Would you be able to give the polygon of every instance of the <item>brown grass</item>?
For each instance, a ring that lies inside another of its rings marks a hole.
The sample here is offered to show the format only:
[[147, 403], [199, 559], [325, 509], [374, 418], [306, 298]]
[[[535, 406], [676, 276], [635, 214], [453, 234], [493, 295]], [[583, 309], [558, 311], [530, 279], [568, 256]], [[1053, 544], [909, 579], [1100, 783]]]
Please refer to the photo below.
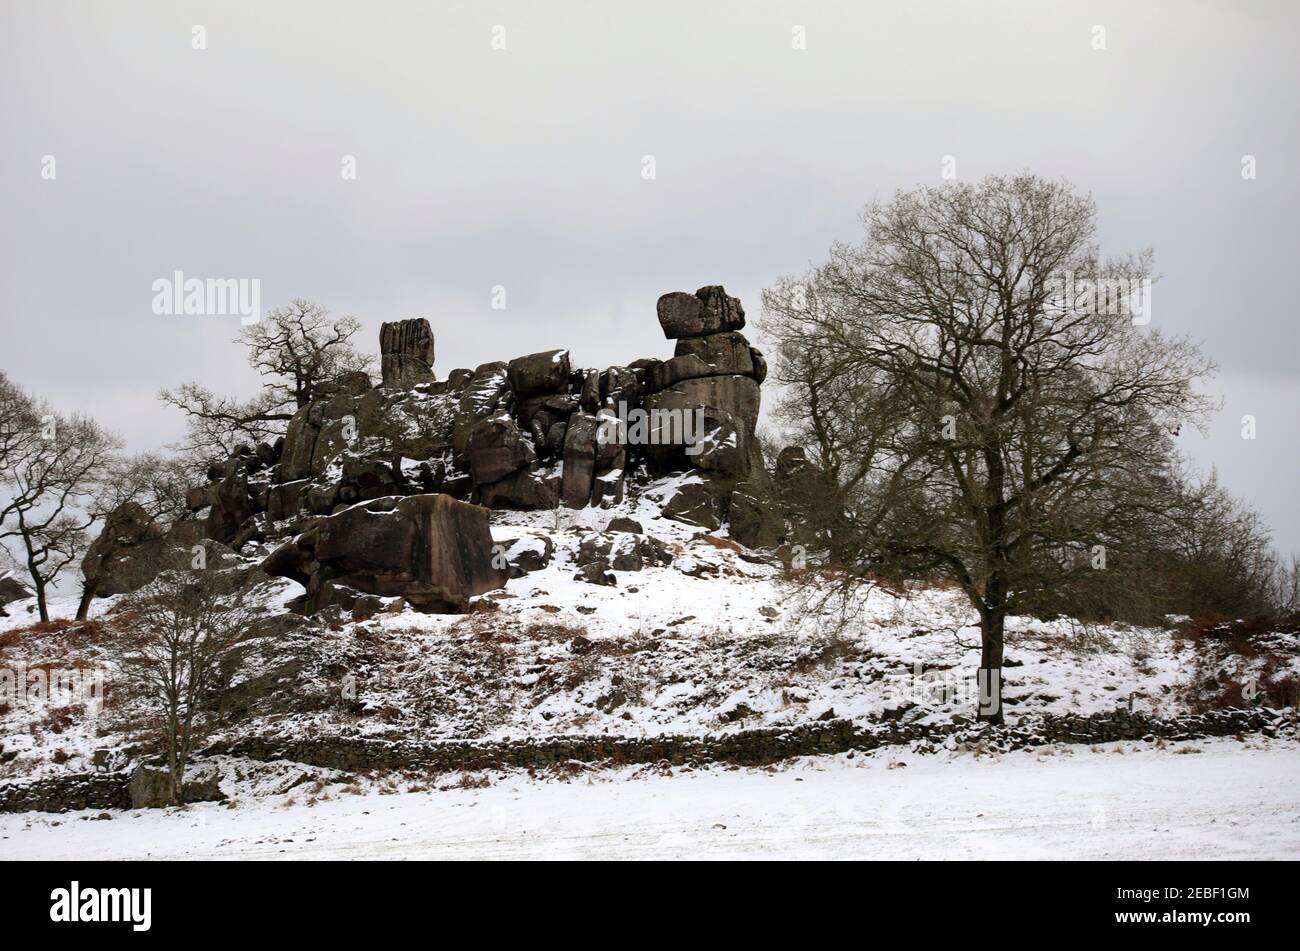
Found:
[[[1207, 617], [1196, 619], [1181, 626], [1175, 635], [1190, 643], [1195, 653], [1196, 663], [1186, 691], [1188, 704], [1198, 712], [1221, 709], [1246, 708], [1261, 705], [1273, 708], [1300, 706], [1300, 678], [1291, 672], [1278, 677], [1278, 672], [1289, 665], [1295, 637], [1300, 636], [1300, 612], [1289, 615], [1261, 615], [1244, 618]], [[1247, 696], [1246, 677], [1233, 677], [1225, 668], [1235, 657], [1241, 666], [1247, 666], [1254, 681], [1252, 694]]]
[[47, 639], [57, 636], [71, 645], [101, 642], [110, 628], [103, 620], [94, 619], [82, 621], [66, 618], [57, 618], [47, 622], [38, 622], [21, 627], [11, 629], [0, 634], [0, 649], [17, 646], [21, 643]]

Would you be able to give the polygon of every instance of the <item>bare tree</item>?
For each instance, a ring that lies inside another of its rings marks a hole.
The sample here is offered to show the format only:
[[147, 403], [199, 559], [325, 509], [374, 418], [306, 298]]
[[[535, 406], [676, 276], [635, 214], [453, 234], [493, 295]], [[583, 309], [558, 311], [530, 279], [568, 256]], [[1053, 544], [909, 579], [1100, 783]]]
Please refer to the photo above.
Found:
[[24, 453], [40, 435], [40, 413], [34, 400], [0, 370], [0, 468], [8, 466], [10, 460]]
[[362, 325], [352, 317], [332, 318], [323, 306], [297, 298], [287, 306], [270, 311], [260, 321], [242, 330], [237, 340], [247, 346], [249, 363], [264, 379], [260, 393], [246, 400], [222, 396], [194, 381], [160, 393], [160, 400], [186, 413], [188, 432], [184, 448], [200, 467], [215, 458], [226, 458], [243, 442], [253, 443], [280, 435], [295, 412], [316, 397], [323, 386], [347, 373], [371, 371], [374, 357], [358, 352], [351, 341]]
[[1300, 556], [1293, 554], [1288, 559], [1278, 558], [1274, 566], [1270, 589], [1270, 601], [1274, 606], [1274, 610], [1281, 614], [1300, 614]]
[[1213, 470], [1203, 479], [1190, 472], [1179, 473], [1172, 483], [1168, 504], [1162, 509], [1160, 522], [1168, 526], [1150, 547], [1149, 561], [1156, 567], [1161, 599], [1166, 611], [1189, 614], [1201, 620], [1288, 613], [1296, 609], [1294, 595], [1289, 592], [1295, 583], [1286, 563], [1273, 548], [1271, 533], [1255, 509], [1228, 493]]
[[1131, 296], [1110, 293], [1099, 302], [1097, 288], [1130, 290], [1149, 275], [1150, 254], [1102, 262], [1094, 243], [1096, 206], [1067, 185], [1025, 175], [913, 191], [864, 210], [865, 242], [834, 245], [829, 261], [801, 277], [784, 279], [764, 293], [765, 331], [777, 344], [777, 376], [803, 390], [792, 405], [804, 404], [813, 451], [841, 485], [843, 520], [829, 553], [850, 586], [872, 577], [947, 576], [967, 595], [981, 630], [981, 717], [999, 720], [1004, 626], [1008, 614], [1090, 571], [1105, 570], [1110, 550], [1122, 547], [1166, 493], [1174, 435], [1183, 423], [1199, 421], [1211, 406], [1194, 385], [1214, 368], [1190, 342], [1137, 326]]
[[176, 448], [190, 459], [191, 471], [203, 472], [212, 461], [229, 457], [241, 443], [255, 444], [282, 435], [294, 409], [275, 401], [271, 394], [264, 392], [246, 401], [220, 395], [196, 382], [188, 382], [172, 390], [162, 390], [158, 397], [165, 403], [181, 410], [186, 416], [186, 439]]
[[113, 651], [130, 687], [160, 713], [164, 726], [164, 748], [170, 776], [173, 803], [184, 802], [183, 777], [206, 715], [219, 707], [219, 694], [242, 664], [247, 647], [251, 613], [239, 605], [234, 583], [215, 570], [166, 571], [154, 583], [129, 597], [116, 617]]
[[331, 319], [323, 306], [295, 298], [288, 306], [270, 311], [264, 319], [242, 330], [241, 339], [248, 347], [250, 364], [267, 380], [262, 386], [278, 402], [300, 408], [315, 398], [319, 386], [347, 373], [371, 371], [374, 363], [373, 357], [356, 351], [350, 340], [362, 327], [354, 317]]
[[119, 441], [87, 416], [58, 414], [46, 405], [33, 403], [23, 416], [33, 428], [16, 432], [0, 469], [0, 482], [8, 494], [0, 508], [0, 542], [13, 537], [21, 547], [21, 558], [32, 580], [42, 622], [50, 620], [46, 592], [66, 566], [74, 561], [85, 548], [86, 533], [96, 518], [88, 503]]

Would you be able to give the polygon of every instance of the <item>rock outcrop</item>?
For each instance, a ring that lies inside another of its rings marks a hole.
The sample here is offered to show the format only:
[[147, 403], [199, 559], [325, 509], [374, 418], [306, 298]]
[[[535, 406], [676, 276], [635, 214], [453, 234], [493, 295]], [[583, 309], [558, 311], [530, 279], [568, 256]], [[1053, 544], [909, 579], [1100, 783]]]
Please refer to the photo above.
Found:
[[[165, 544], [188, 544], [201, 538], [265, 560], [266, 570], [306, 584], [305, 610], [370, 598], [396, 598], [432, 610], [454, 609], [473, 595], [503, 584], [505, 570], [491, 569], [485, 509], [616, 507], [630, 488], [673, 473], [689, 473], [663, 507], [663, 514], [714, 530], [727, 522], [734, 498], [744, 543], [766, 544], [780, 533], [756, 501], [767, 478], [755, 433], [767, 364], [743, 334], [745, 309], [719, 285], [662, 295], [657, 304], [659, 324], [675, 350], [668, 359], [644, 358], [604, 369], [575, 367], [568, 349], [553, 349], [452, 371], [440, 382], [433, 375], [434, 339], [428, 321], [417, 319], [383, 324], [380, 337], [382, 382], [376, 387], [365, 373], [349, 373], [317, 386], [315, 398], [295, 412], [282, 439], [239, 450], [209, 469], [209, 481], [189, 493], [190, 518], [170, 530]], [[88, 570], [104, 576], [128, 572], [125, 561], [107, 573], [98, 556], [87, 560]]]

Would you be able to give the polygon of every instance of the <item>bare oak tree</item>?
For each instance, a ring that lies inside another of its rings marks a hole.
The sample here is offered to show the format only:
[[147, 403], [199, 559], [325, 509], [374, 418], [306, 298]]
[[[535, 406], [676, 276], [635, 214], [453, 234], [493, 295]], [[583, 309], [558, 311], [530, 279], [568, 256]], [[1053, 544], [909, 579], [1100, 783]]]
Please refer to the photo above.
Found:
[[1173, 458], [1172, 439], [1181, 424], [1198, 421], [1211, 405], [1194, 387], [1213, 368], [1191, 343], [1136, 324], [1130, 291], [1149, 275], [1150, 255], [1102, 261], [1095, 243], [1096, 206], [1067, 185], [1024, 174], [906, 192], [864, 211], [865, 242], [833, 246], [829, 261], [802, 276], [783, 279], [764, 293], [764, 331], [776, 344], [776, 377], [791, 388], [782, 413], [838, 487], [836, 532], [827, 536], [829, 556], [850, 586], [878, 577], [947, 576], [966, 593], [981, 631], [981, 718], [999, 720], [1005, 619], [1011, 613], [1088, 572], [1106, 570], [1107, 556], [1124, 546], [1160, 504]]
[[186, 383], [173, 390], [162, 390], [159, 399], [186, 414], [188, 431], [184, 450], [195, 458], [197, 464], [229, 456], [241, 442], [254, 443], [282, 434], [295, 411], [312, 400], [322, 386], [350, 372], [370, 372], [374, 357], [358, 352], [351, 341], [362, 325], [352, 317], [332, 318], [323, 306], [297, 298], [287, 306], [270, 311], [261, 320], [242, 330], [237, 340], [247, 346], [249, 363], [264, 379], [260, 393], [246, 400], [219, 395], [197, 382]]

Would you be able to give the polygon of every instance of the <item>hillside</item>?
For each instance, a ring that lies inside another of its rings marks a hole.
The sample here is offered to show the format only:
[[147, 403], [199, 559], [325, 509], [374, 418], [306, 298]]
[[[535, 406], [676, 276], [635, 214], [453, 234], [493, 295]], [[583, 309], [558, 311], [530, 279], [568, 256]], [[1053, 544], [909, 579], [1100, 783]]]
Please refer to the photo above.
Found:
[[[214, 723], [206, 743], [230, 743], [245, 737], [503, 741], [568, 736], [646, 737], [723, 735], [844, 719], [864, 728], [881, 722], [943, 726], [971, 720], [977, 651], [964, 598], [941, 586], [916, 585], [901, 593], [875, 587], [846, 613], [836, 602], [816, 608], [816, 593], [768, 552], [749, 551], [731, 539], [658, 516], [658, 506], [677, 480], [656, 481], [615, 508], [538, 513], [498, 512], [491, 517], [493, 542], [515, 562], [523, 551], [551, 552], [548, 563], [472, 600], [464, 614], [421, 614], [395, 598], [383, 599], [364, 620], [336, 607], [306, 618], [284, 607], [303, 593], [300, 584], [259, 574], [256, 556], [229, 563], [221, 571], [250, 572], [250, 596], [260, 602], [253, 660], [233, 685], [227, 713]], [[1178, 631], [1019, 617], [1009, 625], [1005, 701], [1011, 723], [1122, 710], [1168, 718], [1206, 710], [1206, 646]], [[7, 668], [99, 668], [105, 673], [106, 703], [97, 717], [59, 693], [2, 708], [0, 779], [12, 781], [126, 766], [149, 740], [149, 720], [137, 699], [121, 696], [105, 643], [120, 597], [99, 600], [89, 625], [32, 625], [31, 602], [14, 603], [0, 623], [0, 659]], [[1214, 677], [1237, 684], [1255, 670], [1268, 686], [1300, 674], [1296, 635], [1280, 633], [1269, 650], [1214, 655]], [[613, 565], [606, 585], [579, 579], [580, 566], [609, 546]], [[636, 553], [653, 547], [672, 561], [636, 568]], [[635, 520], [642, 533], [603, 530], [619, 518]], [[67, 599], [54, 606], [65, 617], [76, 605]]]

